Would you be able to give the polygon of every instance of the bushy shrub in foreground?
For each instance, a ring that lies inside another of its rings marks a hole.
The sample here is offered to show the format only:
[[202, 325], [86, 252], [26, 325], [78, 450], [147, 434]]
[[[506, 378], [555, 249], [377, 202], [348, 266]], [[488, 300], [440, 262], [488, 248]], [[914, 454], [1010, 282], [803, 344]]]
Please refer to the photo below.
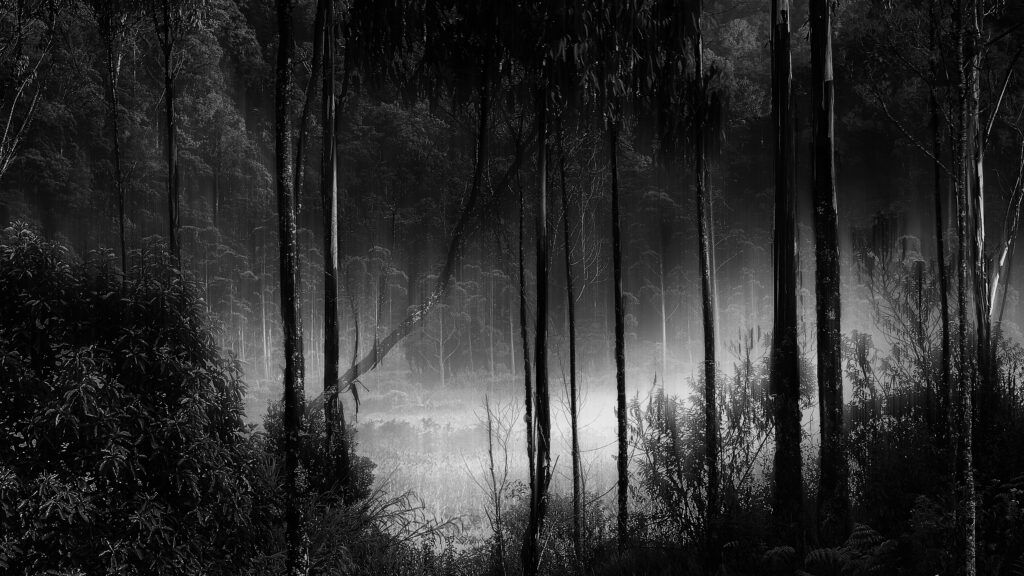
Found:
[[45, 242], [26, 227], [11, 227], [0, 235], [0, 514], [0, 565], [7, 573], [215, 573], [226, 571], [246, 545], [243, 535], [250, 491], [242, 474], [244, 435], [240, 373], [235, 363], [220, 356], [194, 289], [160, 260], [151, 257], [149, 267], [125, 281], [110, 266], [81, 264], [60, 246]]

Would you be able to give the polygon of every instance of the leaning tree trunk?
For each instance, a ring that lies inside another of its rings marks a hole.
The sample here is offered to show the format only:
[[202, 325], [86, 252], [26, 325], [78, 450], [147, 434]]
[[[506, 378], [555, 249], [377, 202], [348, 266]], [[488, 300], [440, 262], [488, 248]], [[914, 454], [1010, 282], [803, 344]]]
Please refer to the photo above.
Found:
[[306, 572], [302, 556], [302, 530], [297, 487], [297, 477], [303, 409], [303, 361], [301, 323], [296, 282], [296, 268], [297, 264], [295, 199], [293, 195], [293, 167], [291, 155], [290, 84], [294, 48], [291, 29], [292, 0], [277, 0], [278, 42], [278, 56], [276, 65], [275, 146], [280, 258], [281, 310], [284, 333], [285, 362], [284, 391], [285, 471], [286, 564], [288, 574], [297, 576]]
[[[324, 293], [324, 388], [325, 446], [332, 463], [336, 461], [334, 440], [336, 419], [335, 408], [338, 398], [338, 383], [340, 368], [340, 350], [338, 260], [339, 256], [338, 235], [338, 209], [335, 116], [336, 112], [334, 40], [334, 14], [333, 0], [319, 0], [322, 6], [317, 9], [323, 11], [322, 26], [318, 32], [325, 49], [322, 97], [322, 116], [321, 200], [323, 209]], [[340, 470], [334, 470], [337, 477]]]
[[570, 399], [570, 412], [573, 500], [573, 539], [574, 551], [578, 562], [582, 557], [582, 528], [583, 522], [581, 465], [578, 432], [578, 402], [575, 295], [571, 254], [572, 250], [569, 222], [569, 208], [562, 126], [560, 117], [558, 128], [558, 138], [560, 169], [563, 235], [566, 276], [566, 289], [568, 320], [570, 384], [569, 391]]
[[801, 523], [803, 494], [802, 481], [799, 362], [797, 335], [797, 280], [794, 130], [791, 90], [792, 76], [790, 37], [790, 0], [773, 0], [772, 61], [772, 114], [775, 132], [774, 151], [775, 195], [774, 250], [774, 279], [775, 305], [771, 351], [770, 387], [774, 397], [776, 450], [774, 460], [774, 520], [781, 540], [801, 550], [803, 546]]
[[546, 138], [547, 92], [541, 88], [537, 94], [538, 151], [537, 155], [539, 194], [536, 218], [536, 280], [537, 302], [534, 352], [536, 375], [535, 397], [536, 435], [536, 451], [534, 479], [534, 489], [531, 494], [531, 503], [527, 530], [523, 540], [521, 557], [524, 573], [528, 576], [536, 575], [539, 569], [539, 539], [542, 532], [547, 506], [547, 490], [550, 477], [551, 425], [547, 367], [548, 263], [546, 164], [547, 149]]
[[706, 145], [707, 97], [703, 66], [702, 20], [703, 0], [698, 0], [692, 21], [695, 70], [695, 107], [699, 116], [693, 127], [695, 148], [694, 163], [699, 253], [699, 267], [701, 282], [704, 348], [705, 436], [705, 466], [707, 474], [707, 493], [705, 557], [706, 568], [709, 572], [714, 570], [715, 560], [714, 555], [719, 509], [719, 428], [717, 404], [716, 371], [716, 338], [713, 244], [713, 225], [710, 218], [709, 174]]
[[819, 403], [821, 432], [819, 488], [818, 493], [818, 521], [819, 543], [830, 546], [844, 542], [850, 529], [849, 500], [849, 471], [843, 431], [843, 389], [841, 355], [842, 338], [841, 333], [840, 266], [834, 152], [834, 91], [831, 47], [831, 0], [811, 0], [810, 10], [812, 54], [812, 93], [814, 217], [816, 249], [816, 299]]

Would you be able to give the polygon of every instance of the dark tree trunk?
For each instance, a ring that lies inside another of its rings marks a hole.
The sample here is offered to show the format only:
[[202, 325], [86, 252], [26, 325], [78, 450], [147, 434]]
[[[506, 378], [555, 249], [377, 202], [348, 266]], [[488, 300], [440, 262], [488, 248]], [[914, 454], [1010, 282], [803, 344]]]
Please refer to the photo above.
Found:
[[843, 429], [843, 389], [841, 355], [842, 338], [841, 333], [840, 265], [834, 153], [834, 90], [832, 65], [831, 8], [829, 0], [811, 0], [810, 8], [812, 55], [812, 92], [814, 219], [816, 250], [816, 288], [818, 383], [821, 435], [820, 472], [818, 495], [818, 530], [820, 543], [827, 546], [838, 545], [845, 541], [850, 529], [849, 502], [849, 471]]
[[171, 19], [169, 0], [163, 0], [162, 5], [162, 13], [163, 23], [162, 30], [158, 29], [163, 56], [164, 72], [165, 106], [167, 183], [168, 189], [168, 210], [169, 250], [176, 266], [180, 267], [180, 247], [178, 235], [180, 224], [180, 179], [178, 165], [177, 130], [175, 106], [175, 78], [173, 54], [175, 40], [173, 26]]
[[578, 432], [578, 407], [575, 296], [573, 278], [572, 255], [572, 244], [569, 223], [569, 207], [562, 125], [559, 117], [558, 128], [558, 138], [562, 212], [563, 246], [565, 260], [569, 347], [569, 362], [570, 376], [569, 396], [571, 438], [573, 522], [573, 538], [574, 552], [578, 561], [582, 558], [582, 526], [583, 522], [581, 468]]
[[301, 325], [296, 280], [297, 255], [296, 242], [296, 220], [291, 149], [292, 132], [290, 116], [290, 98], [291, 70], [294, 49], [291, 28], [292, 0], [277, 0], [278, 54], [276, 66], [275, 147], [280, 256], [281, 310], [284, 332], [285, 364], [284, 387], [285, 471], [286, 563], [288, 575], [297, 576], [306, 572], [302, 556], [302, 529], [296, 481], [299, 456], [303, 409], [303, 359]]
[[620, 552], [625, 551], [628, 541], [628, 473], [626, 375], [625, 370], [625, 318], [622, 288], [622, 263], [619, 186], [617, 154], [619, 135], [619, 128], [617, 116], [619, 106], [615, 106], [608, 124], [609, 148], [611, 175], [612, 247], [615, 326], [615, 342], [614, 349], [616, 372], [616, 394], [617, 442], [618, 446], [617, 467], [618, 478], [617, 489], [618, 517], [617, 525], [618, 547]]
[[802, 551], [804, 536], [801, 525], [803, 495], [802, 476], [800, 409], [799, 355], [797, 336], [797, 282], [794, 129], [791, 92], [792, 74], [790, 39], [790, 0], [773, 0], [772, 67], [772, 114], [775, 134], [774, 153], [775, 201], [774, 238], [774, 285], [775, 305], [771, 351], [770, 385], [775, 404], [776, 450], [774, 460], [774, 520], [781, 540]]
[[127, 257], [126, 224], [126, 196], [121, 159], [119, 128], [119, 107], [118, 84], [120, 69], [120, 48], [118, 44], [118, 37], [120, 33], [115, 22], [116, 14], [107, 13], [100, 17], [105, 19], [103, 26], [103, 34], [106, 45], [106, 58], [108, 90], [108, 101], [111, 129], [112, 158], [114, 167], [114, 182], [116, 187], [119, 225], [119, 238], [122, 274], [126, 276], [128, 272]]
[[713, 243], [713, 223], [710, 216], [710, 192], [706, 145], [707, 97], [703, 66], [702, 18], [703, 0], [698, 0], [692, 22], [693, 29], [692, 33], [697, 120], [694, 124], [694, 168], [701, 285], [704, 351], [705, 433], [705, 464], [707, 475], [707, 493], [705, 557], [706, 568], [709, 572], [714, 570], [717, 526], [719, 511], [719, 431], [716, 379], [717, 368], [716, 357], [716, 332]]
[[334, 460], [337, 453], [334, 445], [335, 425], [335, 407], [338, 400], [338, 381], [340, 369], [340, 342], [338, 285], [338, 213], [335, 117], [336, 112], [334, 40], [334, 13], [333, 0], [320, 0], [318, 10], [323, 10], [322, 27], [317, 31], [327, 52], [324, 61], [322, 99], [322, 127], [321, 194], [324, 235], [323, 240], [324, 262], [324, 394], [325, 438], [327, 454]]
[[[943, 170], [940, 158], [942, 153], [939, 104], [936, 93], [937, 86], [932, 86], [929, 99], [930, 127], [932, 135], [933, 177], [934, 204], [941, 326], [941, 351], [940, 364], [941, 368], [940, 397], [938, 409], [938, 430], [941, 438], [946, 438], [948, 434], [948, 417], [951, 406], [951, 339], [949, 305], [949, 281], [946, 260], [946, 251], [945, 226], [943, 218], [942, 193]], [[940, 5], [939, 0], [933, 0], [930, 9], [931, 74], [935, 85], [939, 80], [939, 39]]]
[[525, 421], [530, 495], [534, 493], [536, 487], [535, 470], [535, 452], [533, 415], [534, 399], [532, 380], [529, 340], [524, 246], [524, 218], [525, 206], [523, 188], [519, 185], [519, 198], [520, 208], [519, 212], [518, 257], [519, 311], [520, 332], [523, 350], [525, 401]]
[[972, 0], [958, 0], [955, 7], [956, 12], [955, 21], [957, 41], [958, 98], [959, 102], [958, 131], [956, 142], [958, 182], [957, 199], [958, 259], [958, 288], [957, 297], [959, 329], [958, 349], [960, 362], [957, 384], [954, 420], [955, 446], [955, 494], [956, 504], [954, 546], [955, 574], [962, 576], [974, 576], [976, 572], [976, 514], [973, 460], [973, 385], [974, 373], [968, 349], [967, 290], [971, 278], [969, 270], [969, 206], [972, 182], [971, 120], [972, 74], [967, 68], [974, 63], [968, 63], [968, 40], [967, 19], [973, 19]]
[[536, 374], [535, 398], [536, 434], [536, 451], [534, 480], [528, 524], [522, 547], [522, 562], [524, 573], [528, 576], [536, 575], [539, 569], [540, 536], [543, 529], [547, 506], [547, 491], [550, 478], [551, 427], [547, 364], [548, 271], [547, 200], [547, 148], [546, 141], [547, 91], [540, 87], [537, 94], [538, 147], [537, 154], [539, 198], [536, 219], [536, 280], [537, 302], [534, 351]]

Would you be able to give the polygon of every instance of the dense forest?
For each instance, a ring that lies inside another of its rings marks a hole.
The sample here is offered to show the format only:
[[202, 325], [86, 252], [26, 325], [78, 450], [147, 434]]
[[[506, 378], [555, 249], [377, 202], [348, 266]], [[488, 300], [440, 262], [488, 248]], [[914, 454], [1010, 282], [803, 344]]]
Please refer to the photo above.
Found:
[[0, 572], [7, 574], [285, 574], [448, 575], [691, 574], [1024, 576], [1024, 308], [1015, 245], [1024, 196], [1024, 3], [1009, 0], [0, 0]]

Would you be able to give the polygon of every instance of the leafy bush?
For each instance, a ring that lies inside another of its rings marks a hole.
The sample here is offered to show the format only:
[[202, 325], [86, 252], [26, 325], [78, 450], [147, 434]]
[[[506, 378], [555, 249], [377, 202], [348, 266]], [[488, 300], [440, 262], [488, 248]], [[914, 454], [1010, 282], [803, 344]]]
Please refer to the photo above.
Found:
[[0, 566], [10, 573], [208, 574], [227, 573], [235, 555], [248, 547], [242, 534], [250, 491], [241, 469], [244, 439], [241, 401], [243, 389], [237, 364], [220, 356], [193, 286], [157, 255], [146, 255], [147, 268], [123, 280], [105, 260], [91, 266], [74, 260], [65, 248], [43, 241], [26, 227], [13, 226], [0, 235], [0, 399], [0, 533]]

